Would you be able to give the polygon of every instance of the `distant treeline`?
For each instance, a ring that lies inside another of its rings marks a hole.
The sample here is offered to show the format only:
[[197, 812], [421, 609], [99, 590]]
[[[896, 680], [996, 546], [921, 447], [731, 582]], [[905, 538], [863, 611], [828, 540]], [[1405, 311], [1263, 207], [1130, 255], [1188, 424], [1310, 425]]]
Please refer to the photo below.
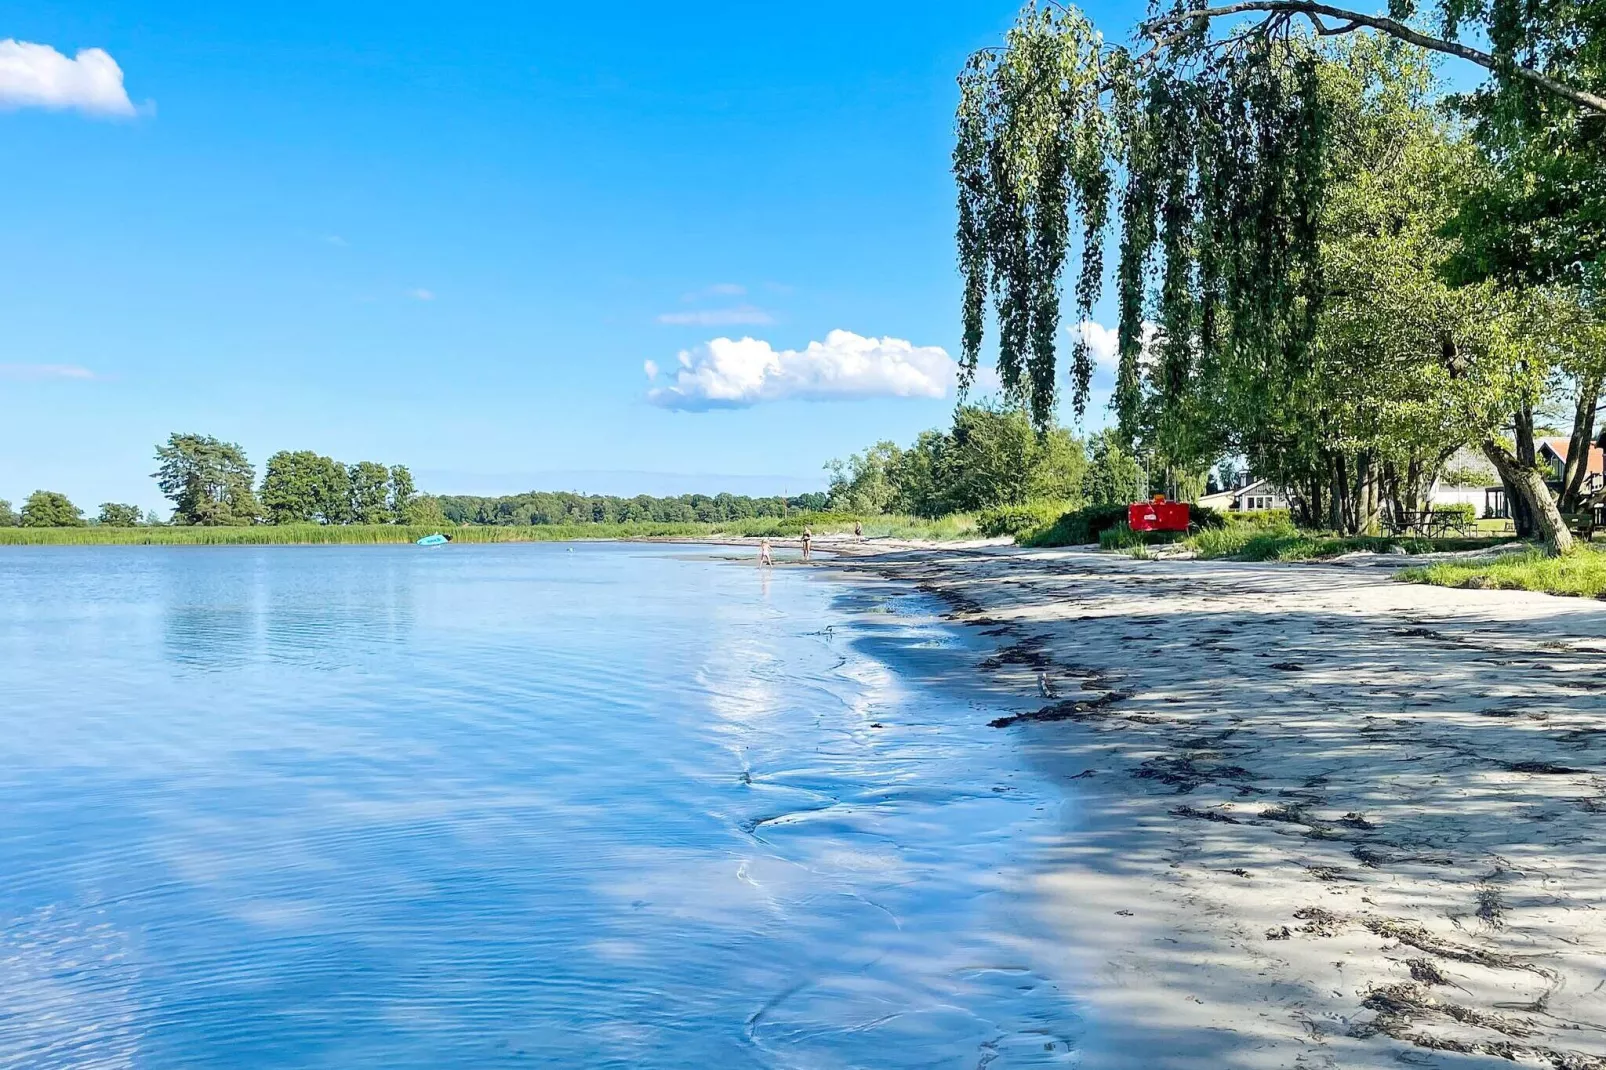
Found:
[[[171, 525], [191, 527], [246, 527], [259, 525], [396, 526], [492, 525], [504, 527], [527, 526], [713, 524], [786, 517], [823, 510], [828, 502], [824, 493], [754, 498], [732, 494], [616, 497], [563, 492], [534, 492], [498, 497], [420, 494], [407, 467], [370, 461], [347, 464], [312, 451], [279, 451], [269, 458], [262, 481], [240, 446], [205, 435], [175, 433], [155, 451], [159, 466], [153, 477], [173, 506]], [[105, 502], [92, 520], [62, 493], [39, 489], [29, 496], [20, 512], [0, 499], [0, 527], [163, 527], [156, 515], [126, 504]]]
[[522, 494], [497, 497], [442, 495], [433, 497], [447, 521], [457, 524], [484, 525], [529, 525], [651, 523], [718, 523], [755, 518], [777, 518], [800, 512], [825, 510], [829, 495], [819, 492], [786, 497], [752, 497], [722, 493], [711, 496], [698, 494], [663, 497], [640, 495], [630, 498], [562, 492], [528, 492]]

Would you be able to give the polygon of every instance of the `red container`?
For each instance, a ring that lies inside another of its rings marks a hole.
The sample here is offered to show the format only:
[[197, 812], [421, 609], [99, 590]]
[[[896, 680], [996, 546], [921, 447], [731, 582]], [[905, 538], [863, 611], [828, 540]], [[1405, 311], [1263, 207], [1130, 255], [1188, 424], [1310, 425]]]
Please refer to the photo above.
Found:
[[1168, 531], [1186, 532], [1189, 525], [1189, 506], [1185, 503], [1158, 501], [1130, 504], [1128, 512], [1128, 527], [1135, 532]]

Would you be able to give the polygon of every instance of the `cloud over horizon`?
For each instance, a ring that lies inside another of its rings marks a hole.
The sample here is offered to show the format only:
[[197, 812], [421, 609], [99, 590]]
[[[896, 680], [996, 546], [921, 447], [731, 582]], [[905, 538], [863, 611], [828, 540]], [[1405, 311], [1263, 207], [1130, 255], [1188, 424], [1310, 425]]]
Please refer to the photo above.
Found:
[[82, 49], [71, 59], [51, 46], [8, 39], [0, 40], [0, 111], [35, 107], [50, 110], [76, 110], [89, 115], [108, 117], [131, 117], [137, 112], [124, 87], [122, 70], [107, 52], [99, 48]]
[[[822, 401], [879, 397], [940, 398], [947, 396], [957, 380], [957, 364], [941, 347], [920, 347], [901, 339], [864, 337], [847, 330], [832, 330], [822, 342], [811, 342], [803, 350], [776, 350], [769, 342], [748, 337], [737, 340], [721, 337], [680, 353], [672, 385], [652, 387], [647, 400], [667, 409], [686, 411], [749, 407], [760, 403], [794, 399]], [[656, 378], [657, 366], [647, 361], [649, 378]]]

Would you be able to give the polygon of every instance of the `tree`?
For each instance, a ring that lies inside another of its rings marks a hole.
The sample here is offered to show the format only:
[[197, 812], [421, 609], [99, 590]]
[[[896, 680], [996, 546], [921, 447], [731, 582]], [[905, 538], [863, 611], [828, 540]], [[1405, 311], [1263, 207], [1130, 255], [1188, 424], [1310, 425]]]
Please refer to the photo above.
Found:
[[255, 472], [239, 446], [209, 436], [175, 433], [155, 452], [160, 466], [153, 475], [162, 491], [174, 504], [173, 523], [192, 525], [236, 525], [256, 523], [261, 512], [253, 490]]
[[391, 472], [385, 465], [369, 461], [353, 464], [348, 470], [348, 480], [350, 488], [350, 517], [352, 522], [363, 524], [391, 524], [397, 517], [390, 504]]
[[83, 510], [78, 508], [63, 494], [51, 491], [37, 490], [28, 497], [21, 511], [20, 524], [25, 527], [78, 527], [84, 525]]
[[[1155, 47], [1142, 57], [1105, 47], [1080, 12], [1027, 10], [1002, 48], [978, 53], [962, 73], [956, 147], [966, 368], [974, 366], [987, 294], [999, 319], [999, 371], [1007, 389], [1026, 395], [1040, 427], [1052, 402], [1054, 355], [1042, 332], [1059, 317], [1057, 279], [1069, 259], [1071, 225], [1079, 221], [1084, 245], [1076, 301], [1083, 315], [1099, 286], [1090, 269], [1112, 200], [1118, 207], [1119, 364], [1114, 401], [1123, 443], [1139, 442], [1158, 468], [1192, 477], [1225, 452], [1243, 453], [1259, 475], [1282, 476], [1311, 520], [1359, 531], [1369, 526], [1386, 500], [1405, 512], [1460, 441], [1481, 441], [1492, 460], [1503, 406], [1530, 392], [1534, 376], [1514, 330], [1518, 302], [1486, 283], [1454, 290], [1436, 273], [1447, 252], [1441, 230], [1455, 203], [1445, 178], [1466, 167], [1471, 151], [1432, 109], [1423, 62], [1411, 50], [1362, 38], [1340, 55], [1293, 27], [1293, 13], [1311, 13], [1319, 35], [1328, 28], [1311, 4], [1268, 2], [1231, 6], [1272, 12], [1267, 22], [1215, 40], [1209, 20], [1227, 8], [1160, 15], [1143, 26]], [[1558, 553], [1570, 543], [1559, 513], [1536, 473], [1510, 482]], [[1509, 137], [1522, 128], [1500, 109], [1513, 102], [1504, 58], [1485, 100], [1480, 125]], [[1087, 393], [1088, 368], [1077, 358], [1070, 369], [1078, 406]], [[1588, 61], [1545, 52], [1533, 62], [1593, 70]], [[1502, 23], [1494, 43], [1499, 56], [1512, 55]]]
[[345, 466], [328, 457], [309, 451], [280, 451], [269, 459], [262, 486], [262, 502], [270, 522], [280, 524], [316, 522], [326, 524], [347, 523], [351, 516], [351, 478]]
[[[1214, 48], [1229, 47], [1251, 37], [1267, 38], [1288, 32], [1291, 20], [1302, 15], [1318, 35], [1329, 36], [1369, 29], [1416, 47], [1467, 60], [1491, 71], [1492, 83], [1484, 92], [1520, 97], [1533, 88], [1585, 112], [1606, 116], [1606, 96], [1597, 91], [1602, 64], [1601, 35], [1606, 33], [1606, 9], [1596, 0], [1567, 4], [1474, 3], [1469, 0], [1432, 0], [1424, 6], [1413, 0], [1389, 0], [1389, 18], [1310, 0], [1239, 0], [1218, 5], [1183, 3], [1140, 24], [1140, 31], [1158, 51], [1179, 50], [1190, 56]], [[1209, 39], [1208, 21], [1254, 12], [1268, 15], [1256, 25], [1234, 30], [1225, 40]], [[1425, 32], [1408, 24], [1423, 6], [1439, 15], [1442, 32]], [[1467, 45], [1458, 38], [1467, 32], [1487, 34], [1493, 46], [1488, 51]], [[1337, 27], [1325, 22], [1327, 18], [1341, 20]]]
[[133, 505], [106, 502], [101, 504], [96, 524], [109, 527], [134, 527], [142, 524], [142, 514], [140, 509]]
[[20, 525], [20, 518], [14, 509], [11, 502], [0, 498], [0, 527], [15, 527]]
[[414, 495], [408, 501], [397, 522], [417, 526], [441, 527], [449, 522], [438, 499], [430, 496]]
[[902, 451], [892, 441], [882, 441], [860, 453], [853, 454], [846, 461], [832, 460], [825, 466], [831, 473], [829, 496], [831, 510], [861, 514], [877, 514], [887, 511], [897, 497], [897, 489], [889, 477], [889, 470], [897, 464]]
[[1093, 436], [1089, 444], [1089, 461], [1082, 483], [1082, 495], [1088, 505], [1122, 505], [1137, 501], [1146, 490], [1143, 469], [1135, 458], [1122, 447], [1120, 434], [1115, 429], [1106, 429]]
[[[402, 465], [395, 465], [390, 468], [389, 508], [392, 515], [398, 523], [419, 523], [428, 522], [412, 519], [419, 514], [416, 488], [412, 475], [407, 467]], [[441, 514], [440, 505], [432, 501], [433, 509], [432, 516]]]

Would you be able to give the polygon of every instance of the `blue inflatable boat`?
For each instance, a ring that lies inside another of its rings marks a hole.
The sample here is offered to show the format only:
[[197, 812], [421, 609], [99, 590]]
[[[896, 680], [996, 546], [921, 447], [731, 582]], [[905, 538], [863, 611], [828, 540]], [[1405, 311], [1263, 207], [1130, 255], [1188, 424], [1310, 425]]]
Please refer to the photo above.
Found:
[[423, 537], [417, 540], [417, 545], [422, 546], [437, 546], [447, 544], [450, 540], [448, 536], [438, 533]]

